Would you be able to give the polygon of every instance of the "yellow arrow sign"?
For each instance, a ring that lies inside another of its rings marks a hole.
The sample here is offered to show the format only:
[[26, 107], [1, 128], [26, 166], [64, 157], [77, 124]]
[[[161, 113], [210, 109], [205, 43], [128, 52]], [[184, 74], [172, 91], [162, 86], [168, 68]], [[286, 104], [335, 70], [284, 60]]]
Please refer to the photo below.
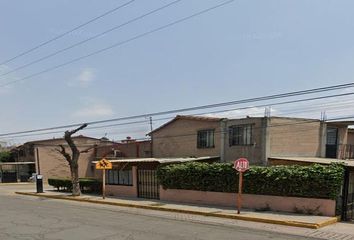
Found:
[[96, 169], [103, 170], [108, 169], [112, 169], [112, 163], [106, 159], [101, 159], [100, 161], [96, 163]]

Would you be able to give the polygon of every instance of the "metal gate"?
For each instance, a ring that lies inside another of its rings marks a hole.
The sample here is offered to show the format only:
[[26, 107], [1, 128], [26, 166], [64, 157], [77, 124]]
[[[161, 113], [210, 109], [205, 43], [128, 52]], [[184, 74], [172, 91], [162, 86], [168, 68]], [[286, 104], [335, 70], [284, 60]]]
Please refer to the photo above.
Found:
[[347, 169], [345, 175], [345, 179], [343, 189], [344, 194], [343, 195], [343, 206], [342, 219], [346, 221], [354, 221], [354, 171], [349, 171], [349, 169]]
[[155, 199], [159, 199], [159, 185], [156, 174], [156, 170], [155, 170], [138, 169], [138, 197], [142, 198]]
[[17, 182], [17, 173], [15, 172], [3, 172], [2, 175], [2, 180], [1, 178], [2, 183], [13, 183]]

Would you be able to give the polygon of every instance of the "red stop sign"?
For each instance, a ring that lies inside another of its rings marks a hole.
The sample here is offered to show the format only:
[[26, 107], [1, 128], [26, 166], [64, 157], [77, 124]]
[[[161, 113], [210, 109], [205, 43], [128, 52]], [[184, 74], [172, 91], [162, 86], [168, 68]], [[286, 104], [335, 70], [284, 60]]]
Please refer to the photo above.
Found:
[[248, 170], [249, 168], [249, 161], [245, 158], [240, 158], [236, 160], [235, 159], [234, 166], [233, 168], [240, 172], [244, 172]]

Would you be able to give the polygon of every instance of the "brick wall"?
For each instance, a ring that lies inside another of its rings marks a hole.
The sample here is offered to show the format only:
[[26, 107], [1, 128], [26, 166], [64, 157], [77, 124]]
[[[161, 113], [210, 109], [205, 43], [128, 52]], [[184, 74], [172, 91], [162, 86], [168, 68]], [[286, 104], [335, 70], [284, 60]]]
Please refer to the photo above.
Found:
[[[264, 154], [263, 156], [264, 146], [263, 130], [262, 128], [263, 118], [246, 118], [242, 119], [238, 119], [232, 120], [227, 121], [226, 129], [227, 133], [225, 137], [225, 162], [232, 162], [237, 159], [241, 157], [247, 158], [250, 162], [250, 164], [260, 164], [264, 163]], [[251, 123], [252, 127], [252, 145], [236, 146], [231, 146], [229, 140], [229, 127], [235, 125], [246, 125]]]
[[271, 118], [269, 121], [269, 129], [270, 151], [269, 156], [286, 156], [319, 157], [321, 154], [321, 137], [322, 133], [320, 121], [311, 121], [307, 119], [279, 118]]
[[[171, 123], [167, 126], [157, 131], [152, 134], [153, 140], [153, 157], [170, 157], [211, 156], [220, 156], [220, 121], [208, 121], [185, 119], [180, 119]], [[211, 148], [197, 149], [197, 131], [205, 129], [215, 129], [215, 147]]]

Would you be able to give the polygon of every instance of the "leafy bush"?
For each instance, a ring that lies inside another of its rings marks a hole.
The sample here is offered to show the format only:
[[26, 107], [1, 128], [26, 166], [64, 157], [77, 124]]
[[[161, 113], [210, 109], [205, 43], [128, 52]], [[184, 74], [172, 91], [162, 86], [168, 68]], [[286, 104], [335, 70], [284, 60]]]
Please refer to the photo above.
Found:
[[[101, 182], [96, 179], [90, 178], [81, 178], [79, 179], [80, 187], [81, 191], [84, 192], [88, 193], [92, 192], [99, 193], [101, 192]], [[71, 191], [72, 189], [72, 184], [70, 179], [48, 179], [48, 184], [51, 186], [55, 187], [59, 191]]]
[[[333, 164], [326, 166], [316, 164], [309, 166], [300, 166], [296, 165], [286, 166], [276, 166], [266, 167], [254, 166], [244, 173], [244, 177], [243, 192], [251, 194], [287, 196], [310, 197], [317, 198], [336, 199], [340, 192], [344, 176], [344, 169], [342, 165], [338, 164]], [[180, 189], [204, 191], [227, 192], [236, 192], [238, 184], [238, 173], [232, 168], [232, 164], [220, 163], [215, 163], [211, 164], [205, 163], [192, 162], [190, 163], [168, 165], [159, 167], [157, 174], [160, 183], [166, 189]]]
[[7, 151], [3, 151], [1, 152], [0, 153], [0, 162], [12, 162], [14, 161], [13, 154], [12, 156], [11, 152]]

